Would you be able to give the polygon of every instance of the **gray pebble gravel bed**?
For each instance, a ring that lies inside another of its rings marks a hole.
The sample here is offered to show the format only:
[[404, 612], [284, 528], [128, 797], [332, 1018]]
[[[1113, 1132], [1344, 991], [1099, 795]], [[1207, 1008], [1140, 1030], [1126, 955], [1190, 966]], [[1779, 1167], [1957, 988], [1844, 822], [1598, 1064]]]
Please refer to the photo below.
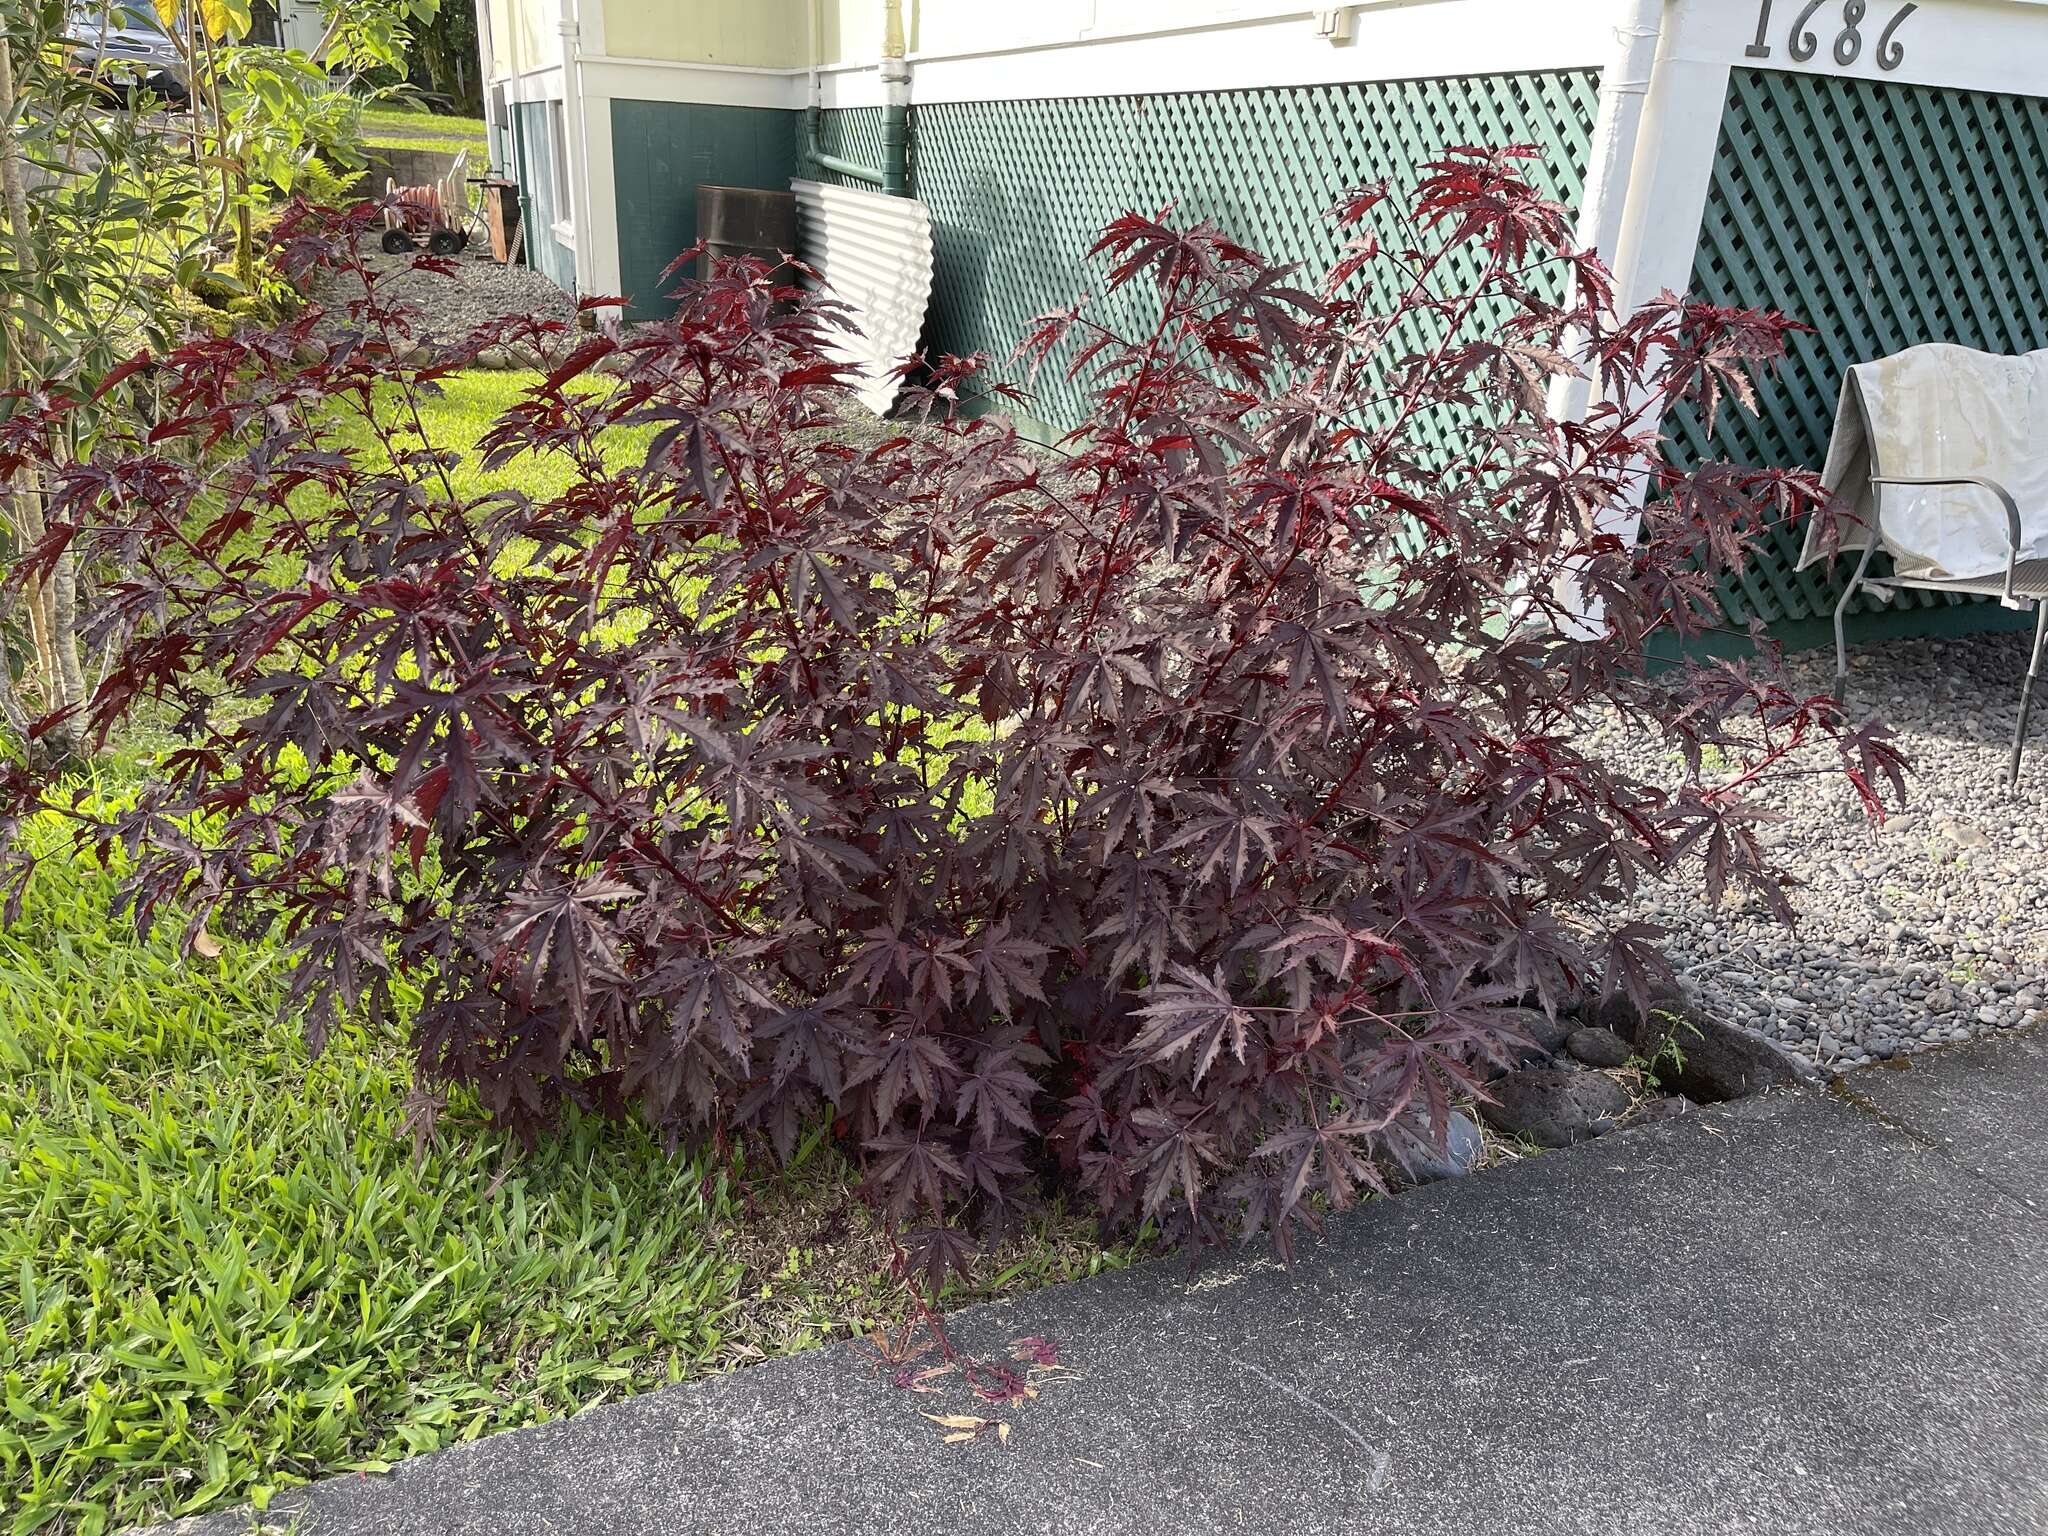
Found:
[[[1781, 866], [1805, 882], [1792, 896], [1799, 920], [1791, 931], [1753, 903], [1709, 909], [1702, 894], [1666, 886], [1647, 893], [1637, 907], [1670, 930], [1666, 946], [1694, 1005], [1778, 1042], [1835, 1072], [1992, 1031], [2048, 1020], [2048, 716], [2037, 703], [2029, 754], [2016, 792], [2007, 790], [2005, 776], [2029, 636], [2006, 633], [1955, 639], [1908, 639], [1853, 649], [1847, 707], [1888, 721], [1910, 765], [1905, 808], [1874, 829], [1840, 774], [1822, 774], [1774, 786], [1770, 802], [1786, 818], [1763, 832]], [[1610, 726], [1595, 730], [1600, 751], [1657, 780], [1676, 773], [1665, 753]], [[1833, 657], [1829, 650], [1789, 658], [1795, 687], [1819, 693], [1832, 685]]]
[[[572, 321], [576, 315], [574, 300], [542, 273], [525, 266], [502, 267], [490, 257], [487, 246], [475, 239], [464, 253], [448, 258], [454, 269], [449, 276], [418, 267], [413, 255], [366, 251], [368, 265], [378, 274], [382, 295], [416, 304], [425, 312], [427, 329], [445, 335], [461, 335], [481, 324], [502, 317], [532, 315]], [[309, 297], [330, 307], [333, 327], [346, 324], [343, 306], [351, 297], [360, 298], [360, 285], [352, 276], [329, 273], [316, 279]]]

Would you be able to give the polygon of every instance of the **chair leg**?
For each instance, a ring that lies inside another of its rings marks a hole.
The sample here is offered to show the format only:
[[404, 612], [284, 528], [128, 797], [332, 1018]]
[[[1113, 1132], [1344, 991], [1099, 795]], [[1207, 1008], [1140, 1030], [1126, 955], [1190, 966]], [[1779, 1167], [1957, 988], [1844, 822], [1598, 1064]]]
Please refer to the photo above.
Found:
[[2048, 648], [2048, 599], [2036, 603], [2037, 616], [2030, 663], [2023, 690], [2009, 768], [2009, 788], [2017, 785], [2034, 693], [2042, 671], [2044, 650]]
[[1845, 617], [1847, 609], [1857, 594], [1875, 549], [1874, 543], [1865, 546], [1854, 572], [1835, 608], [1834, 615], [1834, 629], [1837, 658], [1837, 669], [1833, 697], [1836, 704], [1840, 705], [1844, 699], [1848, 665], [1845, 632]]

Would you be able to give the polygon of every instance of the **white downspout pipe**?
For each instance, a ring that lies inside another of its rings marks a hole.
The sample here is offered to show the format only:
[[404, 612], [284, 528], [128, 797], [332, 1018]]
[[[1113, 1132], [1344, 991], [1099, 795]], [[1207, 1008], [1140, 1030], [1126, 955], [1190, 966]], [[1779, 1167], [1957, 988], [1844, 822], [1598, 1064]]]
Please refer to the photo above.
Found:
[[[1638, 184], [1635, 169], [1646, 118], [1651, 109], [1650, 85], [1663, 41], [1669, 0], [1620, 0], [1615, 51], [1603, 69], [1595, 126], [1575, 236], [1579, 249], [1597, 251], [1615, 277], [1614, 297], [1618, 307], [1632, 303], [1622, 247], [1629, 225], [1630, 199]], [[1559, 577], [1552, 591], [1566, 610], [1563, 633], [1588, 641], [1601, 633], [1601, 605], [1587, 597], [1574, 573]], [[1592, 404], [1595, 378], [1583, 370], [1580, 375], [1554, 379], [1546, 395], [1549, 414], [1556, 421], [1582, 421]], [[1620, 509], [1608, 509], [1606, 522], [1627, 537], [1638, 518], [1639, 501], [1632, 499]], [[1583, 338], [1568, 338], [1566, 352], [1575, 355]]]
[[583, 114], [580, 0], [561, 0], [560, 26], [563, 97], [570, 192], [570, 220], [573, 236], [575, 283], [579, 298], [593, 293], [590, 206], [586, 135]]
[[808, 86], [806, 108], [814, 113], [822, 107], [821, 56], [822, 41], [818, 7], [821, 0], [805, 0], [806, 40], [806, 59]]
[[[1663, 37], [1669, 0], [1620, 0], [1615, 52], [1602, 71], [1596, 119], [1575, 237], [1579, 249], [1596, 251], [1620, 279], [1624, 269], [1622, 244], [1634, 179], [1634, 167], [1649, 102], [1650, 84]], [[1593, 382], [1589, 377], [1555, 380], [1549, 392], [1550, 414], [1557, 420], [1582, 420], [1591, 402]], [[1626, 304], [1631, 297], [1617, 285], [1616, 301]]]
[[494, 132], [497, 126], [493, 112], [492, 84], [495, 77], [496, 61], [489, 0], [479, 0], [476, 6], [477, 51], [479, 60], [479, 90], [487, 131], [487, 174], [503, 174], [503, 167], [497, 163], [501, 140]]

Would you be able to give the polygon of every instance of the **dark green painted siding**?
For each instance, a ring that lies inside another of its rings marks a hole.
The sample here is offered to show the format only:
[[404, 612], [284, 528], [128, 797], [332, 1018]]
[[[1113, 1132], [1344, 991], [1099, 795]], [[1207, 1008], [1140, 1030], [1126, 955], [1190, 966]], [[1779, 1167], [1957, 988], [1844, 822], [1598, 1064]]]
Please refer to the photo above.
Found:
[[[1732, 78], [1692, 282], [1695, 296], [1720, 304], [1781, 309], [1815, 328], [1793, 340], [1785, 367], [1761, 385], [1758, 416], [1725, 410], [1711, 443], [1694, 417], [1674, 422], [1677, 451], [1694, 462], [1710, 453], [1739, 462], [1818, 468], [1824, 461], [1841, 379], [1848, 365], [1934, 340], [2008, 353], [2048, 346], [2048, 100], [1742, 68]], [[1754, 614], [1781, 627], [1831, 612], [1840, 590], [1824, 567], [1795, 573], [1796, 541], [1787, 532], [1771, 554], [1721, 592], [1726, 613], [1740, 623]], [[1974, 602], [1926, 619], [1954, 630], [1979, 627], [2002, 611]], [[1906, 592], [1896, 607], [1938, 607], [1956, 599]]]
[[549, 126], [550, 102], [525, 102], [512, 105], [515, 175], [521, 187], [528, 263], [568, 291], [575, 289], [575, 258], [572, 250], [554, 240], [550, 231], [554, 223], [567, 217], [566, 189], [556, 187]]
[[784, 189], [795, 174], [800, 114], [779, 109], [613, 100], [612, 121], [621, 285], [636, 319], [667, 313], [673, 306], [662, 298], [661, 271], [696, 240], [696, 188], [700, 183]]

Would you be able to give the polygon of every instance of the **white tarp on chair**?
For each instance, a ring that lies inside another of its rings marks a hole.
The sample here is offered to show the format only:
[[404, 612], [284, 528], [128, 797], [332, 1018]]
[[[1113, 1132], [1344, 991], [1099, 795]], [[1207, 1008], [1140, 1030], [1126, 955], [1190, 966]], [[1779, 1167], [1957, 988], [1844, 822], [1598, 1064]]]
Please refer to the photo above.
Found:
[[[2013, 494], [2023, 514], [2021, 561], [2048, 557], [2048, 350], [2004, 357], [1950, 344], [1928, 344], [1851, 368], [1845, 379], [1823, 480], [1853, 504], [1865, 527], [1843, 526], [1843, 544], [1860, 548], [1874, 524], [1901, 575], [1928, 574], [1961, 578], [2001, 576], [2012, 556], [2007, 519], [1996, 499], [1978, 487], [1870, 487], [1868, 477], [1980, 476], [1998, 482]], [[1804, 564], [1817, 556], [1815, 533], [1810, 527]]]
[[798, 205], [799, 256], [820, 271], [833, 296], [853, 309], [861, 334], [843, 336], [834, 350], [838, 360], [853, 363], [860, 375], [858, 398], [879, 415], [891, 407], [901, 383], [893, 371], [917, 347], [932, 289], [933, 259], [929, 209], [916, 199], [798, 179], [790, 183]]

